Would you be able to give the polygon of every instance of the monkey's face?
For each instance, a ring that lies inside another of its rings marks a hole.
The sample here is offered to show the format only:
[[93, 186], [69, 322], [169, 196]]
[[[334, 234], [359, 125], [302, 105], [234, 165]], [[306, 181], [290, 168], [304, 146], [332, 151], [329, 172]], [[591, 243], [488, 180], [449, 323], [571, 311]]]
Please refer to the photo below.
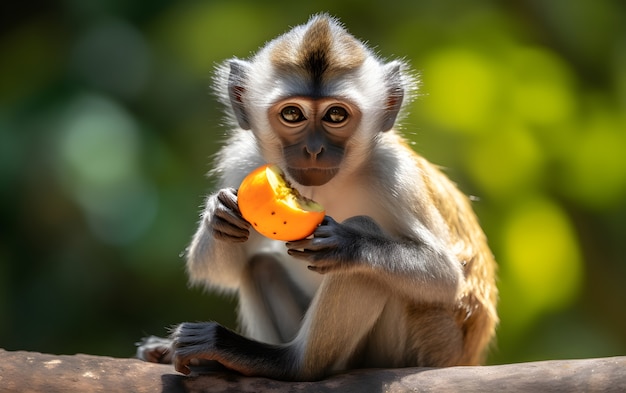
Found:
[[296, 96], [278, 101], [269, 108], [268, 114], [271, 127], [282, 143], [283, 156], [286, 164], [286, 170], [295, 181], [306, 186], [320, 186], [331, 180], [338, 172], [345, 155], [346, 145], [358, 128], [361, 120], [361, 113], [356, 105], [346, 100], [326, 97], [320, 98], [300, 97]]
[[216, 86], [220, 97], [231, 109], [240, 130], [250, 130], [254, 133], [258, 149], [266, 161], [279, 164], [292, 180], [304, 186], [323, 186], [337, 176], [347, 177], [367, 160], [377, 135], [392, 128], [402, 105], [405, 87], [412, 81], [402, 71], [403, 63], [396, 61], [384, 63], [375, 56], [360, 42], [339, 26], [326, 19], [320, 18], [270, 42], [250, 60], [232, 59], [219, 68]]

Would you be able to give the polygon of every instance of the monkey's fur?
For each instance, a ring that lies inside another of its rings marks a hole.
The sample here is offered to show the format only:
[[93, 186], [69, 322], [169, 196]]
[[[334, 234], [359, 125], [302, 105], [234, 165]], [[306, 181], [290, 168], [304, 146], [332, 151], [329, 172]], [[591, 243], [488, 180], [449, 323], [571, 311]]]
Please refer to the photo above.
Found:
[[[216, 157], [212, 175], [218, 179], [218, 191], [207, 198], [198, 229], [187, 252], [187, 269], [191, 280], [216, 291], [237, 292], [242, 336], [213, 322], [180, 324], [168, 341], [147, 340], [138, 350], [140, 357], [154, 361], [173, 361], [177, 370], [187, 374], [194, 363], [209, 360], [246, 375], [289, 380], [314, 380], [342, 370], [369, 367], [388, 367], [474, 365], [482, 362], [498, 320], [496, 310], [495, 262], [468, 200], [437, 168], [415, 153], [393, 128], [416, 83], [403, 61], [383, 62], [332, 18], [321, 14], [268, 43], [250, 60], [231, 59], [219, 67], [214, 86], [232, 122], [232, 134]], [[236, 188], [247, 174], [263, 163], [277, 163], [300, 193], [324, 205], [328, 216], [310, 238], [286, 243], [269, 240], [256, 233], [239, 213]]]

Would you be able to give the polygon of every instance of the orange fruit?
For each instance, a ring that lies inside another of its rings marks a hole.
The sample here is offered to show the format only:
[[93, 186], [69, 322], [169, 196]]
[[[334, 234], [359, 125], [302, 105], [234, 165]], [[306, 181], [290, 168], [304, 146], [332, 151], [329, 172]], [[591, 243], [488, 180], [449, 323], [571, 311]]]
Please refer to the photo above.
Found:
[[321, 223], [325, 215], [325, 210], [320, 204], [303, 196], [289, 184], [280, 168], [273, 164], [267, 164], [256, 169], [243, 180], [238, 191], [238, 203], [242, 216], [260, 233], [268, 238], [285, 241], [291, 241], [305, 238], [312, 234], [317, 226]]

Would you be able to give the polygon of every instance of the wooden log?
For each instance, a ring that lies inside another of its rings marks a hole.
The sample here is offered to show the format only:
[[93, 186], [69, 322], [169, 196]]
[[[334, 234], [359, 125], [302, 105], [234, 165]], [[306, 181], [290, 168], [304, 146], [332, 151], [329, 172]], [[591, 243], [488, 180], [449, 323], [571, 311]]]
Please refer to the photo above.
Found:
[[188, 377], [176, 373], [172, 366], [147, 363], [134, 359], [124, 359], [80, 354], [76, 355], [54, 355], [20, 351], [13, 352], [0, 349], [0, 392], [173, 392], [304, 392], [456, 392], [626, 392], [626, 356], [592, 359], [558, 360], [476, 367], [378, 369], [354, 371], [333, 376], [322, 381], [289, 383], [262, 378], [250, 378], [232, 373], [224, 372]]

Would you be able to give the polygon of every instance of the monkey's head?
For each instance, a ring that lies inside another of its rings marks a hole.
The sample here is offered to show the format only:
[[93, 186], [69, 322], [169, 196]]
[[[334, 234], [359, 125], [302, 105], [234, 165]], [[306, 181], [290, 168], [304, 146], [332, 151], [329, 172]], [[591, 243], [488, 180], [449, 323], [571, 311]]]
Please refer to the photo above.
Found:
[[401, 61], [382, 62], [361, 42], [347, 32], [335, 19], [323, 14], [313, 16], [307, 24], [298, 26], [267, 44], [250, 60], [231, 59], [218, 68], [215, 86], [223, 102], [232, 109], [231, 113], [241, 129], [253, 131], [264, 158], [281, 166], [294, 181], [305, 186], [319, 186], [325, 184], [340, 174], [348, 175], [365, 161], [379, 134], [391, 130], [403, 105], [405, 93], [413, 88], [413, 79], [404, 72], [405, 66]]

